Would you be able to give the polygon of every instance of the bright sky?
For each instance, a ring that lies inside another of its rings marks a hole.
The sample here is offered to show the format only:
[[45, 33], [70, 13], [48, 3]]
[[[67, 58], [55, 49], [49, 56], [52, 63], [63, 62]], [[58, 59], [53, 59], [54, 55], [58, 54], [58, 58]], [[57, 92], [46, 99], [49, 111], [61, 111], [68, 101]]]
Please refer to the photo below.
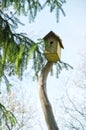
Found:
[[[53, 31], [57, 34], [59, 35], [62, 40], [64, 46], [64, 50], [62, 50], [62, 61], [66, 62], [72, 65], [76, 68], [80, 63], [80, 55], [83, 50], [82, 47], [83, 49], [84, 44], [86, 44], [86, 7], [86, 0], [67, 0], [67, 2], [63, 7], [64, 10], [66, 14], [65, 18], [60, 11], [60, 16], [59, 23], [56, 22], [55, 12], [52, 14], [50, 13], [48, 8], [44, 9], [42, 12], [38, 13], [38, 14], [34, 22], [30, 24], [28, 18], [26, 18], [22, 16], [21, 19], [24, 24], [25, 22], [25, 26], [18, 29], [22, 32], [24, 32], [28, 34], [28, 36], [35, 40], [36, 40], [39, 38], [43, 38], [48, 32], [52, 30]], [[58, 80], [53, 77], [49, 77], [48, 82], [48, 87], [49, 85], [48, 91], [50, 95], [50, 97], [54, 97], [60, 93], [62, 94], [63, 93], [62, 91], [64, 87], [65, 86], [63, 86], [66, 80], [67, 79], [64, 79], [67, 75], [67, 72], [65, 75], [61, 75], [59, 79]], [[27, 82], [26, 79], [23, 83], [24, 86], [26, 82], [26, 87], [27, 85], [28, 79], [27, 77]], [[35, 86], [35, 83], [33, 83], [33, 86]], [[69, 72], [68, 75], [70, 74]], [[62, 77], [63, 79], [61, 79]]]
[[34, 22], [30, 24], [29, 23], [28, 18], [23, 18], [22, 16], [22, 22], [26, 23], [25, 27], [22, 27], [21, 29], [22, 31], [27, 33], [29, 37], [36, 40], [45, 36], [48, 32], [52, 30], [53, 31], [60, 36], [60, 39], [61, 37], [65, 49], [62, 52], [62, 60], [69, 63], [73, 65], [75, 65], [75, 62], [77, 62], [76, 57], [77, 54], [79, 50], [85, 41], [86, 39], [86, 18], [85, 14], [86, 10], [86, 1], [84, 0], [68, 0], [66, 4], [64, 4], [63, 8], [66, 14], [65, 18], [60, 11], [60, 16], [59, 23], [56, 22], [56, 20], [55, 11], [54, 13], [50, 13], [48, 8], [45, 8], [42, 12], [38, 13], [38, 14]]
[[[53, 31], [57, 34], [59, 35], [62, 40], [64, 46], [64, 50], [63, 48], [62, 53], [61, 60], [65, 62], [70, 64], [71, 65], [75, 68], [77, 68], [77, 65], [79, 65], [81, 61], [80, 58], [80, 56], [83, 50], [84, 46], [84, 45], [86, 42], [86, 14], [85, 16], [86, 8], [86, 0], [67, 0], [67, 2], [68, 3], [64, 4], [63, 8], [66, 14], [65, 18], [60, 11], [60, 16], [59, 23], [56, 22], [55, 11], [53, 14], [49, 12], [49, 9], [47, 8], [45, 8], [42, 12], [38, 13], [38, 14], [34, 22], [30, 24], [28, 18], [26, 18], [22, 16], [21, 19], [24, 24], [25, 22], [25, 26], [18, 29], [22, 32], [26, 32], [28, 35], [30, 37], [35, 40], [40, 39], [38, 38], [43, 38], [48, 32], [52, 30]], [[51, 79], [48, 81], [49, 85], [50, 88], [50, 85], [52, 89], [52, 82], [55, 82], [55, 78], [54, 80], [52, 76]], [[60, 78], [58, 82], [61, 82], [62, 78], [61, 80]], [[56, 81], [57, 83], [57, 80]]]

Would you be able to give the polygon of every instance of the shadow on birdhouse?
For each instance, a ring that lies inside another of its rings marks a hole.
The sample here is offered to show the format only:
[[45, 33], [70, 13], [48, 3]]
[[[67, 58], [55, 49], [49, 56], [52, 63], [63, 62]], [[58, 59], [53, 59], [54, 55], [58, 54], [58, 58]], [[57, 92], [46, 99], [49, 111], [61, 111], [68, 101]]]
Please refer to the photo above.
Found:
[[60, 60], [61, 56], [61, 48], [65, 48], [64, 47], [61, 40], [59, 36], [57, 35], [52, 31], [51, 31], [43, 38], [45, 45], [45, 56], [48, 61], [56, 62]]

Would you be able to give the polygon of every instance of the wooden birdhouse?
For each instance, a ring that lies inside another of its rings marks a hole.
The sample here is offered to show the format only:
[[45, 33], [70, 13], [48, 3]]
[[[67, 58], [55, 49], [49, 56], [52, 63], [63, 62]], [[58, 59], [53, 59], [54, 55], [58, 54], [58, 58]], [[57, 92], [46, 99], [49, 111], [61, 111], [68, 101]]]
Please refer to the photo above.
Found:
[[43, 38], [45, 45], [45, 55], [47, 60], [50, 61], [55, 62], [60, 60], [61, 56], [61, 48], [64, 48], [62, 44], [62, 42], [59, 36], [54, 33], [55, 32], [51, 31]]

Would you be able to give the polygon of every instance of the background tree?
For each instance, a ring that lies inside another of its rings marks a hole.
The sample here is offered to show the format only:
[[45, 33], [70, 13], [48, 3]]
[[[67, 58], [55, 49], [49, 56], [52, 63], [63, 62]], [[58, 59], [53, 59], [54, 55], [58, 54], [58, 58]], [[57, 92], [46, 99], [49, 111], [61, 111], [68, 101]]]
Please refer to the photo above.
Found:
[[[80, 54], [80, 61], [81, 61], [79, 65], [78, 64], [78, 68], [75, 68], [73, 73], [71, 75], [71, 79], [68, 78], [68, 80], [65, 85], [65, 94], [62, 96], [60, 101], [60, 105], [59, 105], [61, 109], [60, 109], [59, 113], [62, 112], [62, 113], [59, 117], [62, 123], [62, 129], [67, 130], [85, 130], [86, 128], [86, 95], [85, 97], [86, 89], [86, 59], [85, 57], [86, 53], [85, 48], [86, 50], [86, 45], [84, 45], [84, 49], [80, 52], [82, 52], [82, 54]], [[56, 114], [58, 117], [58, 112], [57, 109], [58, 105], [55, 105], [55, 111], [57, 114]], [[58, 104], [58, 101], [57, 98], [55, 104]]]
[[[28, 91], [29, 93], [28, 92], [28, 97], [24, 96], [26, 95], [24, 94], [27, 88], [25, 87], [22, 88], [21, 84], [20, 86], [20, 81], [16, 80], [17, 82], [17, 86], [15, 85], [15, 81], [12, 88], [11, 87], [9, 93], [4, 86], [4, 89], [3, 87], [4, 85], [1, 86], [1, 91], [3, 88], [3, 90], [0, 95], [0, 103], [1, 101], [4, 105], [5, 103], [5, 106], [8, 111], [10, 116], [6, 119], [10, 119], [5, 122], [5, 118], [1, 118], [0, 130], [1, 129], [2, 129], [9, 130], [7, 129], [16, 130], [14, 129], [19, 130], [30, 129], [30, 130], [35, 126], [33, 125], [37, 125], [36, 119], [37, 115], [37, 107], [34, 108], [34, 102], [35, 102], [30, 95], [30, 91]], [[13, 117], [11, 116], [12, 112], [14, 114], [16, 118], [15, 117], [13, 121]], [[8, 124], [8, 121], [10, 121], [11, 120], [12, 123], [14, 123], [12, 126], [10, 122]], [[26, 101], [27, 97], [29, 99], [29, 103], [28, 100]], [[28, 102], [27, 106], [26, 103], [24, 102]], [[13, 122], [14, 121], [16, 122]]]

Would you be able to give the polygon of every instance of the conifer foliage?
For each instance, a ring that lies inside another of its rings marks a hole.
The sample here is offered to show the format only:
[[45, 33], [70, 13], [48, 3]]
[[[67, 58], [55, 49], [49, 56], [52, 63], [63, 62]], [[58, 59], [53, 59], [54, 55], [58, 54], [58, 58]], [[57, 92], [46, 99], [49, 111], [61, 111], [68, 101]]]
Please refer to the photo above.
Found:
[[64, 16], [65, 14], [65, 13], [62, 7], [65, 2], [66, 4], [66, 0], [47, 0], [43, 1], [39, 0], [1, 0], [0, 3], [1, 1], [0, 5], [1, 9], [8, 8], [9, 6], [13, 6], [17, 13], [19, 14], [23, 13], [25, 15], [29, 15], [29, 20], [32, 21], [33, 21], [35, 17], [36, 17], [38, 12], [39, 12], [47, 6], [49, 7], [51, 13], [52, 12], [53, 12], [54, 9], [56, 12], [57, 21], [58, 21], [59, 11], [60, 11], [60, 9]]
[[[62, 6], [65, 2], [65, 0], [58, 0], [60, 1], [54, 0], [48, 0], [44, 3], [42, 4], [37, 0], [23, 0], [25, 1], [19, 0], [20, 1], [12, 0], [2, 0], [0, 4], [0, 69], [0, 76], [1, 78], [4, 74], [4, 70], [10, 68], [10, 75], [12, 74], [16, 74], [22, 77], [23, 72], [26, 67], [31, 54], [32, 54], [33, 64], [32, 68], [34, 68], [36, 77], [38, 76], [38, 72], [40, 71], [42, 67], [45, 62], [45, 59], [43, 51], [43, 46], [42, 41], [40, 41], [37, 43], [34, 42], [30, 39], [25, 34], [21, 33], [19, 34], [15, 31], [18, 26], [18, 24], [22, 24], [16, 16], [15, 18], [15, 14], [17, 13], [21, 14], [22, 13], [29, 15], [31, 20], [34, 20], [35, 16], [36, 16], [38, 11], [42, 10], [45, 6], [49, 6], [51, 13], [54, 9], [58, 8], [58, 13], [60, 9], [63, 12]], [[10, 14], [7, 14], [6, 10], [9, 9], [9, 11], [12, 6], [15, 11], [15, 13], [14, 14], [11, 10]], [[58, 19], [58, 16], [57, 17]]]
[[17, 121], [15, 117], [12, 112], [8, 111], [0, 102], [0, 130], [2, 130], [4, 128], [10, 130], [12, 130], [13, 126], [17, 123]]
[[13, 17], [12, 18], [10, 17], [6, 14], [4, 14], [0, 9], [0, 66], [1, 64], [0, 69], [1, 67], [0, 72], [0, 76], [3, 76], [5, 68], [6, 70], [7, 68], [8, 64], [11, 69], [12, 67], [12, 72], [14, 72], [19, 75], [22, 75], [22, 69], [26, 66], [28, 57], [29, 55], [29, 50], [33, 45], [34, 47], [34, 44], [32, 40], [31, 40], [26, 36], [23, 33], [19, 34], [15, 33], [14, 29], [17, 27], [17, 24], [19, 21], [17, 18]]

